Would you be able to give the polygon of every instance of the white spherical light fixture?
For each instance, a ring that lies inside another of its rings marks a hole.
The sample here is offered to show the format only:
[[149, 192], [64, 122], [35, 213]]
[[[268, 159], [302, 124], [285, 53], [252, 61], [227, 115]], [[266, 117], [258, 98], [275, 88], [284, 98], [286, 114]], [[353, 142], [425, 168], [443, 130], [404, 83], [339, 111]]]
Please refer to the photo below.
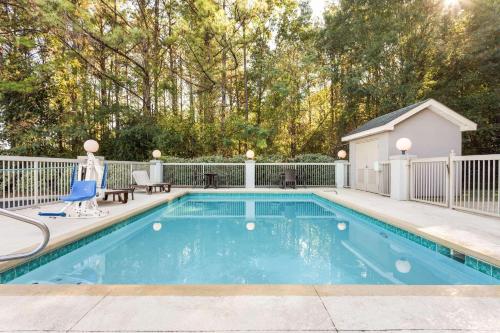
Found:
[[246, 153], [246, 155], [247, 159], [252, 160], [254, 159], [255, 155], [254, 151], [252, 150], [248, 150]]
[[249, 231], [253, 231], [255, 228], [255, 223], [251, 222], [250, 222], [246, 224], [246, 229]]
[[344, 150], [340, 150], [339, 152], [338, 150], [337, 156], [341, 159], [342, 159], [346, 158], [347, 154], [348, 153]]
[[410, 150], [412, 146], [412, 143], [410, 139], [406, 138], [401, 138], [397, 140], [396, 144], [396, 148], [401, 151], [404, 156], [406, 152], [406, 151]]
[[347, 226], [345, 222], [339, 222], [337, 225], [337, 227], [339, 231], [343, 231], [346, 230]]
[[86, 140], [84, 144], [84, 150], [89, 153], [94, 153], [98, 151], [99, 147], [99, 145], [97, 141], [93, 140]]
[[401, 259], [396, 260], [395, 265], [396, 268], [398, 272], [405, 274], [410, 272], [412, 267], [410, 262], [406, 259], [403, 258]]
[[162, 226], [162, 224], [158, 222], [156, 223], [154, 223], [153, 226], [153, 230], [156, 231], [156, 232], [161, 230]]
[[159, 150], [154, 150], [152, 153], [153, 158], [158, 159], [161, 157], [161, 151]]

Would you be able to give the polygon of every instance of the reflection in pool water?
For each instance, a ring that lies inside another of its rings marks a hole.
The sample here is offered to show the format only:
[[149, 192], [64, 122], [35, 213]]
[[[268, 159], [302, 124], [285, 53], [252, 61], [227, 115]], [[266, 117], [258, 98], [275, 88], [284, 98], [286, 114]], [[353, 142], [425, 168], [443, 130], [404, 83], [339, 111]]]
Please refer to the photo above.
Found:
[[499, 283], [492, 278], [371, 224], [361, 221], [347, 209], [327, 202], [313, 195], [238, 195], [200, 194], [188, 196], [125, 227], [47, 264], [10, 282], [13, 283], [140, 284], [478, 284]]

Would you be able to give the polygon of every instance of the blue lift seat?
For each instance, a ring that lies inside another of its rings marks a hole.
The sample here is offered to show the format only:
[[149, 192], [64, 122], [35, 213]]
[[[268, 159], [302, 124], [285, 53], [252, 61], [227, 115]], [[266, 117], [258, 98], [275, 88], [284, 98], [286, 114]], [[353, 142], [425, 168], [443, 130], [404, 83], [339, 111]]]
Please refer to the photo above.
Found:
[[91, 199], [96, 196], [96, 180], [90, 180], [88, 181], [75, 181], [72, 186], [70, 194], [67, 196], [61, 196], [61, 200], [65, 202], [71, 202], [86, 201]]

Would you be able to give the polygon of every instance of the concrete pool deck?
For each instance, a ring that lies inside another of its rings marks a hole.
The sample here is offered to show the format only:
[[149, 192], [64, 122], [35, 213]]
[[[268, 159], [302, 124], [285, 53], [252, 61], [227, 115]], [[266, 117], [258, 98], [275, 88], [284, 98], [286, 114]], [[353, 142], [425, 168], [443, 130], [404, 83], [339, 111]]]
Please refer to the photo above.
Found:
[[[161, 286], [147, 286], [139, 290], [133, 286], [90, 286], [60, 286], [53, 288], [46, 286], [4, 286], [0, 291], [0, 332], [198, 332], [414, 332], [499, 332], [500, 293], [498, 287], [465, 287], [347, 286], [326, 287], [319, 286], [281, 287], [287, 295], [278, 294], [270, 295], [255, 293], [254, 286], [191, 287], [177, 288]], [[192, 288], [198, 294], [204, 289], [204, 296], [193, 296]], [[179, 293], [183, 288], [186, 293]]]
[[[15, 285], [0, 285], [0, 332], [195, 332], [222, 332], [226, 331], [279, 332], [359, 332], [500, 332], [500, 286], [281, 286], [277, 285], [245, 286], [135, 286]], [[399, 202], [373, 194], [351, 190], [340, 190], [337, 195], [332, 189], [303, 189], [294, 191], [286, 189], [286, 193], [313, 192], [355, 209], [423, 235], [441, 243], [443, 239], [455, 248], [488, 258], [491, 263], [500, 263], [500, 220], [413, 202]], [[160, 193], [151, 195], [139, 194], [127, 204], [111, 203], [102, 204], [102, 208], [109, 211], [109, 216], [103, 219], [57, 219], [43, 218], [53, 234], [49, 250], [115, 223], [129, 216], [187, 193], [201, 190], [175, 189], [170, 194]], [[35, 244], [41, 238], [38, 229], [2, 219], [0, 223], [0, 253], [15, 252]], [[31, 208], [16, 211], [35, 218], [40, 208]], [[245, 190], [202, 190], [202, 192], [241, 192]], [[276, 189], [257, 189], [250, 192], [284, 192]], [[43, 210], [56, 210], [61, 204], [43, 206]], [[15, 263], [3, 264], [0, 270]]]

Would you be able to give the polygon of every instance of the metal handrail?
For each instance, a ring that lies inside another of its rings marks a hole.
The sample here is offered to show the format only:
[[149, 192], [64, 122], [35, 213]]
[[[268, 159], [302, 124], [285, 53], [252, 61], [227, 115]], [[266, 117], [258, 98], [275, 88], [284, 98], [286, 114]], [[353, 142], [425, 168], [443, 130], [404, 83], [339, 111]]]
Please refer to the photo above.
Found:
[[28, 258], [33, 256], [37, 254], [45, 248], [49, 241], [50, 237], [50, 232], [47, 226], [43, 223], [36, 220], [4, 209], [0, 209], [0, 215], [12, 218], [35, 226], [41, 230], [44, 238], [42, 242], [34, 249], [28, 252], [20, 253], [16, 253], [8, 255], [0, 256], [0, 262], [18, 259]]

